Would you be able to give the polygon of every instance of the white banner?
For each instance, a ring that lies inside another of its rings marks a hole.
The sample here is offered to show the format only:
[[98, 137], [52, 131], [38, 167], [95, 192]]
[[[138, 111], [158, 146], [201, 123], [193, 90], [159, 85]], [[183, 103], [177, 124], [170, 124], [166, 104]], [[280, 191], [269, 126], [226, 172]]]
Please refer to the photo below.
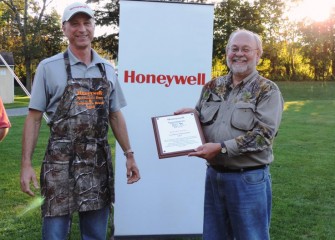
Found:
[[205, 4], [192, 4], [164, 2], [129, 1], [120, 0], [120, 11], [119, 60], [118, 68], [119, 80], [126, 97], [128, 106], [122, 110], [127, 122], [129, 135], [142, 178], [138, 183], [131, 185], [126, 184], [125, 160], [122, 149], [117, 144], [116, 153], [116, 179], [115, 236], [202, 234], [203, 204], [205, 173], [206, 168], [205, 161], [199, 158], [178, 157], [162, 159], [158, 158], [151, 117], [173, 114], [174, 111], [183, 107], [194, 107], [200, 95], [201, 88], [211, 77], [212, 45], [214, 6]]

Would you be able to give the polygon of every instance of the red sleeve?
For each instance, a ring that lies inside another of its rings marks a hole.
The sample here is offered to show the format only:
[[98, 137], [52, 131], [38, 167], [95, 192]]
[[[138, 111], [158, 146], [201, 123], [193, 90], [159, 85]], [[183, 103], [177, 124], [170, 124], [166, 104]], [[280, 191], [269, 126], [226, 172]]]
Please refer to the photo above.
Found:
[[0, 99], [0, 128], [10, 128], [11, 126], [10, 122], [7, 115], [1, 98]]

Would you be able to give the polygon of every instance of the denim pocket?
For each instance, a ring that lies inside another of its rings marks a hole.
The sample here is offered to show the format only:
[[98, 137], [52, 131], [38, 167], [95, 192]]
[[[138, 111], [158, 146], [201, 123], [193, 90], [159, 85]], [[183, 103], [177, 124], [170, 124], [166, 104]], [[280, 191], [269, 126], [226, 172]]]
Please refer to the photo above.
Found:
[[265, 182], [266, 178], [266, 170], [265, 172], [262, 168], [261, 170], [257, 170], [245, 172], [243, 174], [243, 181], [247, 184], [255, 185], [258, 184]]

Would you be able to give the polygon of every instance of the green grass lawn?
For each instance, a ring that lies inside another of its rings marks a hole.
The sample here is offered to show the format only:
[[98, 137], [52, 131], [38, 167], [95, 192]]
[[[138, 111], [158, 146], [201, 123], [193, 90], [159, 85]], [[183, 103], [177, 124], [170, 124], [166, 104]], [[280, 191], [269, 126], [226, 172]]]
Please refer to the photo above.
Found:
[[14, 90], [15, 97], [14, 99], [14, 103], [8, 104], [4, 104], [6, 109], [17, 108], [23, 107], [27, 107], [29, 102], [29, 98], [19, 86], [16, 86]]
[[[280, 82], [278, 84], [282, 91], [286, 102], [282, 123], [274, 146], [275, 160], [271, 167], [271, 171], [273, 183], [273, 211], [271, 229], [271, 239], [276, 240], [329, 240], [334, 239], [335, 233], [335, 143], [335, 82], [323, 83], [310, 82], [304, 83], [294, 83]], [[28, 206], [32, 199], [20, 192], [19, 177], [21, 154], [21, 136], [24, 117], [10, 117], [13, 126], [8, 136], [0, 145], [0, 159], [1, 163], [0, 174], [0, 239], [28, 239], [40, 239], [41, 220], [39, 207], [20, 217], [20, 213]], [[44, 152], [48, 134], [48, 129], [45, 123], [42, 127], [40, 136], [34, 156], [34, 165], [38, 173]], [[79, 239], [77, 223], [75, 218], [71, 239]]]

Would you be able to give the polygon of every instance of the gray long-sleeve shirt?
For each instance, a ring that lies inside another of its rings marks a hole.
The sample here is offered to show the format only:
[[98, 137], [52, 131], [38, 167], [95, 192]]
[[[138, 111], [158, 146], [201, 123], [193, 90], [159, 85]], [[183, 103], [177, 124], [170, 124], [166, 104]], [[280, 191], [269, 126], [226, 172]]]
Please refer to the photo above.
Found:
[[228, 154], [219, 154], [210, 163], [214, 165], [222, 165], [231, 168], [242, 168], [267, 164], [273, 162], [273, 154], [272, 145], [280, 124], [282, 115], [284, 102], [280, 91], [277, 85], [273, 82], [259, 75], [256, 70], [239, 84], [233, 88], [231, 72], [225, 76], [216, 78], [209, 82], [204, 86], [199, 100], [195, 108], [199, 113], [200, 119], [205, 137], [207, 142], [220, 143], [225, 143]]

